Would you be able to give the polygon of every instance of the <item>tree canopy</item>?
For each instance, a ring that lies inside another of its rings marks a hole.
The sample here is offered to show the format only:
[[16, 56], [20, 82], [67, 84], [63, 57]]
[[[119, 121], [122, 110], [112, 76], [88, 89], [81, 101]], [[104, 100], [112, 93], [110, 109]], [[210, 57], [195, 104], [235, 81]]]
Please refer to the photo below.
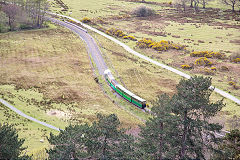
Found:
[[27, 148], [22, 147], [23, 144], [25, 140], [18, 137], [18, 134], [16, 130], [12, 125], [9, 125], [6, 123], [2, 124], [0, 124], [0, 159], [3, 160], [18, 160], [29, 159], [31, 158], [25, 155], [23, 157], [22, 152]]
[[224, 105], [222, 99], [214, 103], [210, 102], [210, 96], [213, 91], [209, 88], [211, 85], [211, 78], [197, 77], [197, 76], [187, 80], [182, 79], [177, 86], [177, 93], [170, 98], [166, 95], [159, 96], [152, 109], [153, 118], [150, 118], [147, 122], [145, 126], [142, 126], [140, 144], [143, 150], [144, 154], [153, 159], [206, 159], [206, 151], [212, 153], [217, 151], [216, 145], [220, 139], [216, 138], [214, 133], [221, 130], [222, 126], [218, 124], [210, 123], [210, 118], [216, 115], [218, 111], [220, 111]]
[[120, 122], [118, 118], [115, 114], [106, 115], [98, 114], [97, 116], [98, 120], [94, 121], [92, 125], [87, 124], [81, 125], [77, 125], [73, 126], [73, 125], [68, 126], [65, 130], [61, 131], [59, 135], [50, 134], [49, 141], [54, 147], [47, 151], [49, 155], [49, 159], [110, 159], [134, 159], [135, 154], [133, 144], [132, 146], [134, 140], [132, 136], [125, 134], [125, 130], [119, 128]]

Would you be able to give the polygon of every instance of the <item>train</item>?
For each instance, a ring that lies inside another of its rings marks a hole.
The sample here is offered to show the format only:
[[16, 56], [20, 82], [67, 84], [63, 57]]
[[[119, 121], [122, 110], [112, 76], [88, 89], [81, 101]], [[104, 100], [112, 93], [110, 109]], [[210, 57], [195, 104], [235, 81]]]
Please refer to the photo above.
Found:
[[109, 69], [106, 69], [104, 72], [104, 78], [105, 78], [107, 82], [114, 91], [119, 95], [125, 99], [139, 108], [143, 109], [147, 106], [146, 104], [146, 100], [145, 100], [131, 92], [125, 88], [117, 82]]

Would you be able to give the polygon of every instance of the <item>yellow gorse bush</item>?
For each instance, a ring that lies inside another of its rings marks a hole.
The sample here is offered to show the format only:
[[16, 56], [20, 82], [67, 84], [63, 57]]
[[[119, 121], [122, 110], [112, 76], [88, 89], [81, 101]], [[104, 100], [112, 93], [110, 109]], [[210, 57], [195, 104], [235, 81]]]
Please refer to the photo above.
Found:
[[137, 42], [137, 46], [140, 48], [150, 48], [154, 49], [158, 51], [165, 51], [169, 49], [173, 49], [180, 50], [184, 48], [185, 46], [177, 44], [175, 44], [171, 42], [163, 40], [158, 42], [153, 41], [152, 39], [148, 39], [144, 38], [145, 39], [140, 40]]
[[238, 63], [240, 63], [240, 58], [237, 58], [233, 60], [233, 62]]
[[122, 31], [118, 29], [112, 28], [108, 29], [104, 32], [110, 35], [116, 36], [119, 37], [123, 37], [127, 35]]
[[233, 86], [237, 84], [236, 83], [232, 81], [229, 81], [228, 84]]
[[123, 36], [124, 39], [129, 39], [135, 41], [137, 41], [137, 39], [133, 36]]
[[184, 69], [191, 69], [193, 68], [189, 65], [181, 65], [181, 68]]
[[105, 30], [105, 33], [109, 35], [114, 36], [125, 39], [134, 40], [132, 41], [137, 41], [137, 39], [133, 36], [125, 34], [124, 32], [118, 29], [112, 28]]
[[213, 63], [205, 57], [200, 57], [202, 58], [197, 59], [195, 62], [196, 65], [203, 66], [211, 66]]
[[191, 53], [190, 52], [190, 56], [195, 57], [203, 57], [210, 58], [225, 59], [226, 57], [226, 55], [222, 53], [218, 52], [204, 51], [195, 51]]
[[217, 70], [216, 67], [211, 67], [211, 70], [216, 71]]
[[215, 74], [214, 71], [208, 68], [205, 68], [201, 69], [202, 72], [207, 75], [214, 75]]
[[84, 17], [81, 21], [81, 22], [86, 23], [87, 23], [91, 22], [90, 18], [86, 17]]

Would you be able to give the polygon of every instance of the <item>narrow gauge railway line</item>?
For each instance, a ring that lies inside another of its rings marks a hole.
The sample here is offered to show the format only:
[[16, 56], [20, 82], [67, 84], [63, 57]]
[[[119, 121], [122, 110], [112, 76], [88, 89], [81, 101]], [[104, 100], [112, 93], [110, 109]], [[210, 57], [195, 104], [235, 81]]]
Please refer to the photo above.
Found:
[[[59, 14], [48, 12], [48, 14], [65, 18], [67, 18], [81, 25], [86, 28], [95, 32], [101, 35], [119, 45], [123, 47], [125, 50], [134, 55], [149, 62], [167, 70], [168, 70], [185, 78], [190, 79], [191, 77], [191, 76], [187, 74], [176, 69], [166, 65], [158, 62], [150, 58], [135, 51], [128, 46], [122, 42], [121, 42], [115, 38], [104, 33], [88, 25], [83, 23], [78, 20], [71, 17]], [[215, 92], [223, 96], [223, 97], [227, 98], [231, 100], [237, 104], [240, 105], [240, 99], [239, 99], [228, 93], [217, 88], [213, 86], [210, 87], [212, 90], [213, 88]]]
[[102, 58], [102, 54], [93, 38], [87, 32], [87, 31], [80, 27], [76, 25], [69, 22], [65, 21], [64, 22], [53, 18], [50, 18], [48, 19], [55, 23], [65, 27], [71, 30], [81, 37], [86, 43], [88, 47], [88, 50], [95, 63], [100, 74], [100, 75], [104, 75], [105, 80], [106, 80], [111, 88], [119, 95], [124, 99], [141, 109], [144, 109], [146, 106], [146, 100], [145, 100], [138, 96], [134, 94], [128, 90], [118, 83], [111, 73], [106, 64], [103, 57]]

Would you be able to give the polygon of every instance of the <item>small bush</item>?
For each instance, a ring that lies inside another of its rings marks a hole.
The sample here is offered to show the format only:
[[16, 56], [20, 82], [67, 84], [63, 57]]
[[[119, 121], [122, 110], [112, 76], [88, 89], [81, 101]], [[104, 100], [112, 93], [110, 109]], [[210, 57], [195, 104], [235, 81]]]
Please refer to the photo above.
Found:
[[238, 63], [240, 63], [240, 58], [237, 58], [233, 60], [233, 62]]
[[236, 83], [232, 81], [229, 81], [228, 84], [232, 86], [236, 85]]
[[86, 17], [82, 19], [81, 22], [86, 23], [87, 23], [91, 22], [90, 18]]
[[193, 68], [189, 65], [181, 65], [181, 68], [184, 69], [191, 69]]
[[195, 57], [203, 57], [210, 58], [225, 59], [226, 57], [226, 55], [222, 53], [218, 52], [203, 51], [195, 51], [191, 53], [190, 52], [190, 56]]
[[206, 75], [214, 75], [215, 74], [214, 71], [208, 68], [201, 69], [201, 71]]
[[133, 36], [123, 36], [124, 39], [129, 39], [130, 40], [137, 41], [137, 39]]
[[212, 72], [213, 71], [217, 71], [216, 67], [211, 67]]
[[154, 49], [158, 51], [165, 51], [171, 49], [181, 50], [185, 48], [185, 46], [177, 44], [167, 41], [163, 40], [158, 42], [156, 42], [151, 39], [143, 38], [145, 39], [140, 40], [137, 42], [137, 46], [140, 48], [150, 48]]
[[221, 71], [229, 71], [229, 68], [226, 66], [221, 66]]
[[148, 7], [144, 6], [140, 6], [138, 7], [135, 9], [134, 9], [132, 13], [138, 17], [144, 17], [151, 16], [156, 12], [154, 10]]
[[32, 29], [34, 28], [30, 25], [26, 24], [20, 24], [19, 28], [23, 30], [26, 29]]
[[107, 33], [109, 35], [117, 36], [118, 37], [122, 37], [127, 36], [124, 32], [118, 29], [112, 28], [110, 29], [108, 29], [104, 32]]
[[211, 66], [212, 64], [212, 62], [205, 57], [200, 57], [202, 58], [197, 59], [195, 62], [196, 65], [203, 66]]
[[238, 58], [240, 58], [240, 51], [236, 52], [232, 54], [231, 53], [230, 60], [233, 61]]

